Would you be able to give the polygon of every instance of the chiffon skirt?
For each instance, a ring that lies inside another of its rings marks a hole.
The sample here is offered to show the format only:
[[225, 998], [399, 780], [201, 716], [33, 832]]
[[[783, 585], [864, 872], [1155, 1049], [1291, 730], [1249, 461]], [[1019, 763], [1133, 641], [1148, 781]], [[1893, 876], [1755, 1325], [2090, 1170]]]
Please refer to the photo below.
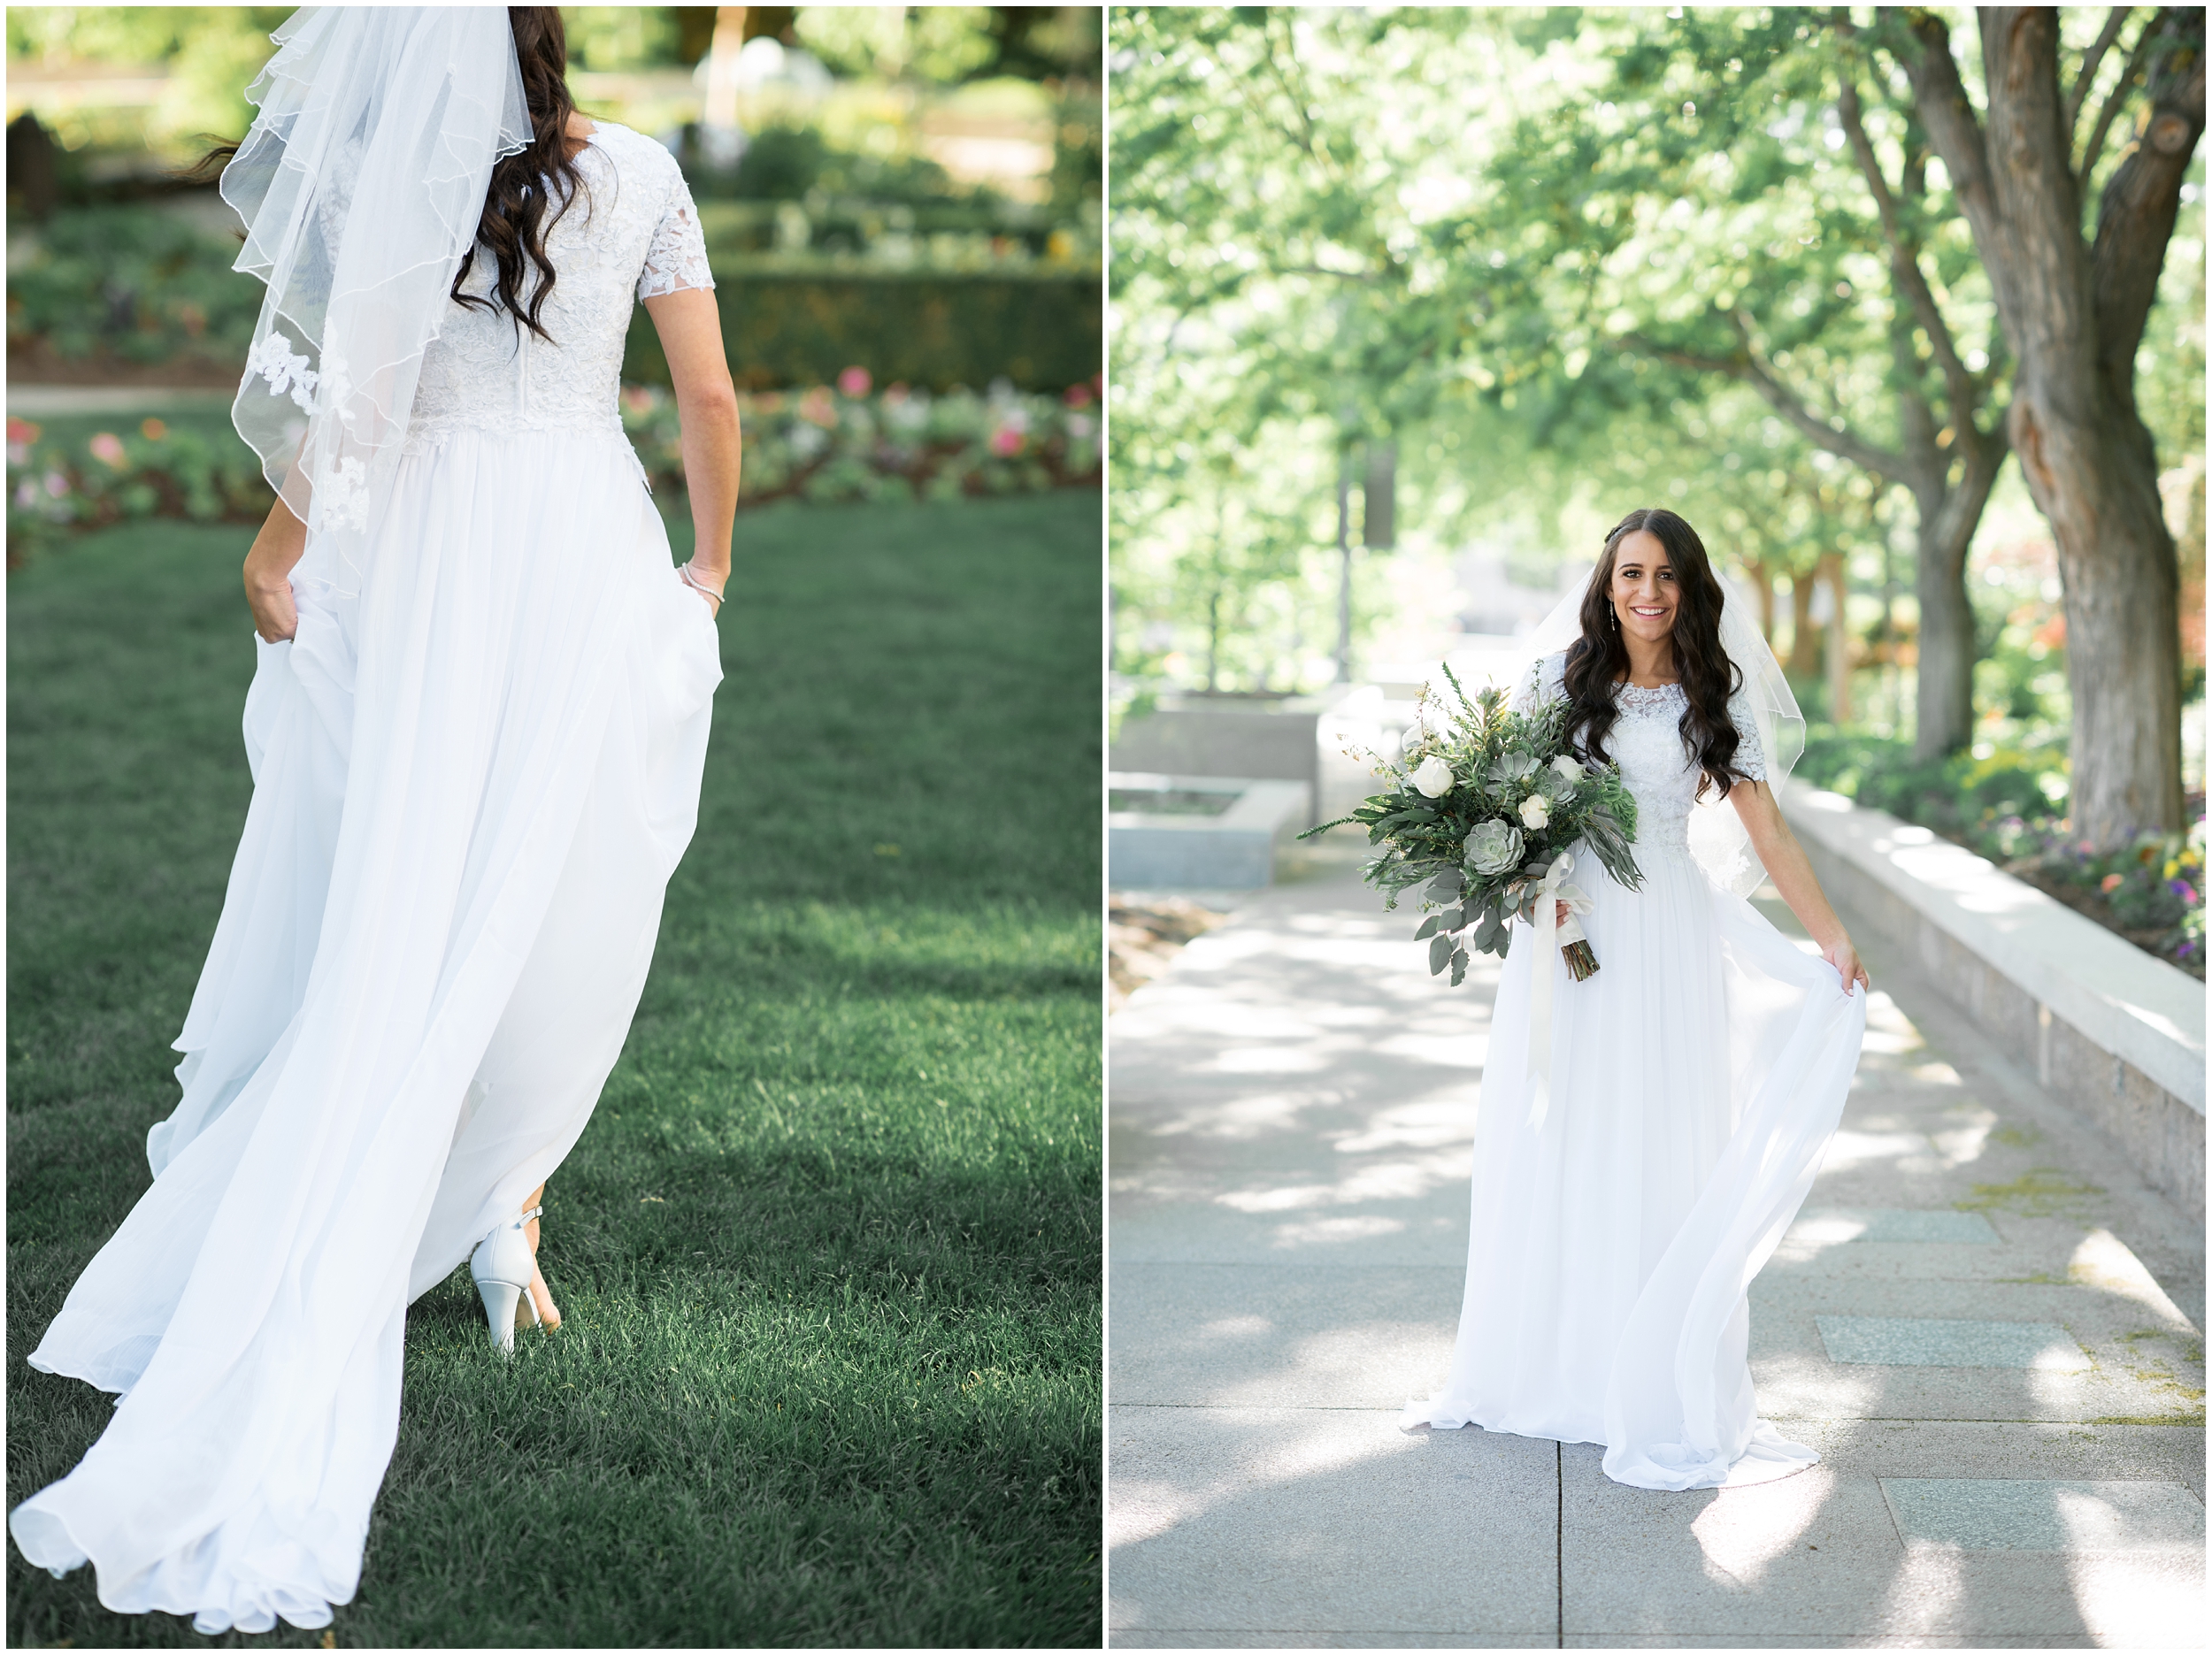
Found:
[[[1516, 925], [1497, 999], [1476, 1128], [1470, 1249], [1463, 1304], [1448, 1379], [1434, 1397], [1409, 1404], [1402, 1421], [1604, 1444], [1607, 1475], [1636, 1487], [1680, 1490], [1758, 1482], [1801, 1469], [1818, 1458], [1758, 1418], [1747, 1360], [1747, 1287], [1802, 1203], [1841, 1112], [1864, 1033], [1865, 996], [1845, 993], [1834, 968], [1789, 942], [1745, 900], [1715, 889], [1686, 850], [1640, 844], [1640, 893], [1614, 884], [1593, 854], [1578, 849], [1573, 876], [1595, 904], [1583, 923], [1601, 969], [1577, 984], [1555, 950], [1540, 962], [1532, 928]], [[1532, 973], [1553, 974], [1551, 1095], [1540, 1122], [1532, 1122], [1527, 1065]]]
[[112, 1423], [72, 1473], [16, 1507], [10, 1526], [24, 1555], [58, 1574], [90, 1560], [108, 1608], [192, 1613], [201, 1632], [323, 1626], [357, 1589], [370, 1508], [396, 1443], [405, 1308], [512, 1214], [576, 1143], [622, 1045], [650, 962], [666, 880], [692, 835], [719, 652], [711, 613], [676, 575], [662, 524], [618, 436], [465, 433], [404, 461], [357, 597], [297, 576], [301, 623], [294, 640], [260, 645], [243, 724], [256, 786], [221, 916], [180, 1037], [182, 1101], [148, 1137], [153, 1184], [82, 1275], [30, 1361], [119, 1394]]

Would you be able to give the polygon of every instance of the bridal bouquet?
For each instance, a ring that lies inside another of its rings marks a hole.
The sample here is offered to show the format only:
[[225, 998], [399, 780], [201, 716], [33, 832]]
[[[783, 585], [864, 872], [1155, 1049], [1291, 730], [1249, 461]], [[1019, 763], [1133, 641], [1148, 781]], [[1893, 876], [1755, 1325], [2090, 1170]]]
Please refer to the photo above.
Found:
[[1306, 839], [1341, 825], [1363, 825], [1379, 853], [1363, 870], [1366, 882], [1388, 893], [1390, 908], [1406, 890], [1420, 885], [1423, 909], [1436, 908], [1415, 934], [1429, 941], [1432, 973], [1451, 967], [1451, 985], [1462, 983], [1472, 949], [1506, 956], [1512, 916], [1538, 919], [1536, 905], [1565, 900], [1572, 912], [1557, 934], [1570, 970], [1578, 982], [1599, 969], [1574, 914], [1589, 911], [1587, 896], [1564, 881], [1575, 840], [1584, 841], [1618, 884], [1637, 890], [1643, 878], [1632, 858], [1636, 805], [1615, 768], [1578, 760], [1564, 737], [1569, 702], [1559, 698], [1525, 716], [1509, 709], [1503, 691], [1489, 687], [1471, 700], [1447, 667], [1456, 709], [1439, 705], [1425, 693], [1417, 722], [1408, 732], [1403, 761], [1379, 764], [1393, 785], [1348, 816], [1300, 835]]

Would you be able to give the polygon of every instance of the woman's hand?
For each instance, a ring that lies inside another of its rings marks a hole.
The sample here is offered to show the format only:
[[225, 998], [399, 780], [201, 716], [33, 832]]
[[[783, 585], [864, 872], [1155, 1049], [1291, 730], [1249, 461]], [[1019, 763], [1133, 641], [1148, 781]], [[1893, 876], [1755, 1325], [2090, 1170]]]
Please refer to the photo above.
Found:
[[1555, 911], [1556, 922], [1559, 926], [1564, 927], [1570, 917], [1570, 908], [1564, 900], [1555, 902]]
[[710, 574], [702, 571], [695, 558], [679, 568], [680, 576], [687, 588], [710, 608], [710, 613], [718, 617], [724, 597], [724, 579], [716, 579]]
[[255, 558], [250, 555], [244, 569], [244, 587], [257, 632], [265, 640], [272, 643], [293, 639], [297, 630], [297, 613], [288, 573], [272, 573], [265, 567], [257, 567]]
[[246, 556], [242, 573], [246, 597], [258, 636], [272, 643], [292, 639], [297, 631], [297, 612], [288, 576], [304, 552], [306, 528], [279, 498]]
[[1834, 942], [1823, 948], [1821, 957], [1837, 969], [1847, 994], [1854, 991], [1855, 986], [1870, 990], [1870, 980], [1847, 935], [1839, 935]]

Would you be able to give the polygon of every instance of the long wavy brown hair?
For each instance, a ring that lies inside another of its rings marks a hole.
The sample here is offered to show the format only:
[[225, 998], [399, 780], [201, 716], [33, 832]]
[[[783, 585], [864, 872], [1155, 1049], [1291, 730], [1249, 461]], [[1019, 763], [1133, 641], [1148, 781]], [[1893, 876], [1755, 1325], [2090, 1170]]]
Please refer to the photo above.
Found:
[[[495, 312], [503, 308], [523, 326], [552, 342], [538, 318], [557, 282], [557, 275], [543, 239], [587, 185], [569, 150], [565, 127], [576, 106], [565, 81], [565, 33], [557, 7], [508, 7], [533, 133], [533, 142], [495, 164], [480, 222], [477, 246], [488, 247], [496, 263], [497, 278], [490, 295], [471, 295], [461, 290], [473, 266], [477, 249], [473, 245], [458, 263], [449, 295], [454, 302]], [[215, 180], [241, 148], [241, 142], [218, 142], [190, 167], [173, 175], [180, 182], [199, 185]], [[526, 306], [521, 297], [527, 265], [535, 264], [542, 278]], [[557, 194], [560, 203], [548, 217], [548, 194]], [[558, 186], [549, 192], [541, 187], [541, 180]]]
[[[565, 29], [557, 6], [507, 8], [534, 133], [533, 142], [495, 164], [480, 222], [477, 244], [459, 262], [450, 292], [454, 302], [495, 313], [503, 308], [522, 326], [551, 342], [539, 318], [558, 280], [545, 248], [545, 237], [587, 186], [570, 153], [566, 126], [576, 107], [565, 81]], [[464, 293], [479, 247], [490, 249], [498, 274], [490, 295]], [[526, 307], [523, 290], [529, 265], [536, 266], [541, 278]]]
[[1580, 607], [1581, 636], [1567, 650], [1563, 686], [1571, 705], [1567, 736], [1588, 757], [1609, 762], [1604, 744], [1617, 716], [1616, 686], [1628, 677], [1629, 658], [1611, 601], [1610, 587], [1621, 541], [1638, 530], [1653, 534], [1667, 551], [1678, 594], [1671, 642], [1686, 705], [1678, 724], [1686, 753], [1701, 769], [1699, 798], [1711, 786], [1724, 793], [1744, 776], [1732, 764], [1741, 737], [1729, 716], [1728, 701], [1741, 686], [1740, 675], [1720, 642], [1719, 621], [1726, 597], [1700, 538], [1685, 518], [1665, 509], [1632, 510], [1609, 533]]

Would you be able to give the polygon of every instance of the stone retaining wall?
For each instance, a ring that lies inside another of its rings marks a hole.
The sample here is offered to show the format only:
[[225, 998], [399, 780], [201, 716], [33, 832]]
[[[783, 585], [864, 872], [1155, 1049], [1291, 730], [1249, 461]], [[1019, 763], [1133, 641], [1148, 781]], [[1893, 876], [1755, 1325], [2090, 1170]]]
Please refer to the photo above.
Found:
[[1832, 793], [1792, 786], [1784, 809], [1824, 887], [1834, 899], [1908, 948], [1984, 1030], [2034, 1064], [2041, 1084], [2112, 1138], [2144, 1176], [2200, 1222], [2205, 1214], [2205, 986], [1962, 847]]

